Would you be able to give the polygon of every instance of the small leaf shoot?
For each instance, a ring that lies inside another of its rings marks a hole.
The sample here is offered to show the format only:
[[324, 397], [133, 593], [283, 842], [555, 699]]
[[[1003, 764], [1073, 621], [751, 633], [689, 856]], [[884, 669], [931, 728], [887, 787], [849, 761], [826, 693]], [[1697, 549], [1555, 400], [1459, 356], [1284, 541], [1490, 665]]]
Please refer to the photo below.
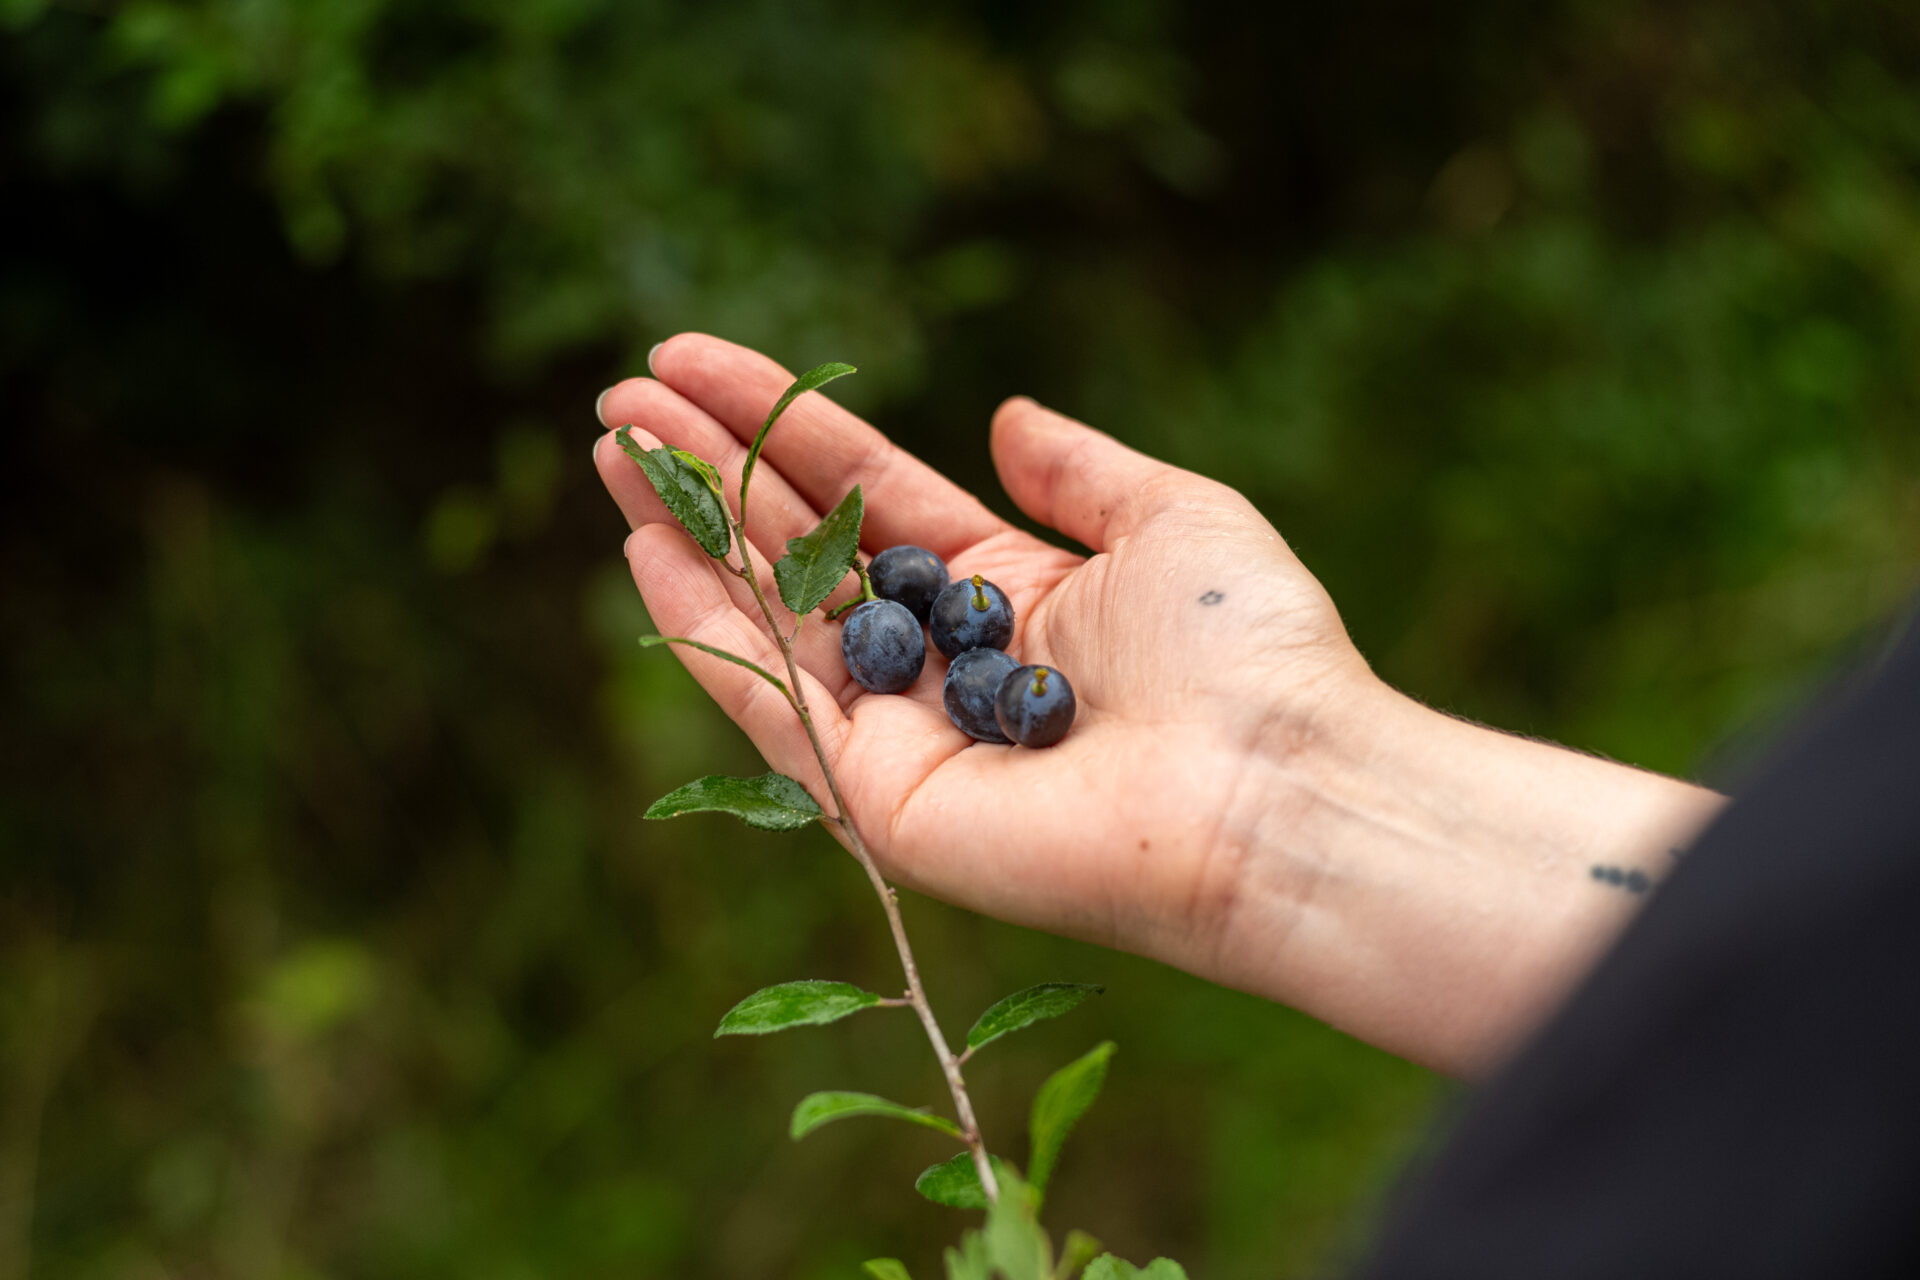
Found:
[[1080, 1229], [1071, 1229], [1064, 1241], [1054, 1275], [1053, 1280], [1072, 1280], [1085, 1267], [1102, 1252], [1101, 1242]]
[[865, 1009], [883, 1005], [883, 997], [843, 982], [802, 980], [780, 984], [757, 991], [740, 1002], [723, 1017], [714, 1035], [759, 1035], [799, 1026], [828, 1024]]
[[1082, 1274], [1081, 1280], [1188, 1280], [1187, 1273], [1178, 1263], [1166, 1258], [1157, 1258], [1145, 1268], [1138, 1268], [1108, 1252], [1096, 1258]]
[[707, 476], [714, 473], [712, 467], [696, 458], [704, 472], [683, 459], [693, 457], [668, 448], [645, 450], [632, 438], [630, 427], [617, 433], [622, 448], [640, 467], [667, 509], [710, 557], [722, 559], [732, 545], [728, 515], [716, 488], [710, 486]]
[[[970, 1152], [964, 1151], [947, 1161], [929, 1167], [920, 1174], [914, 1185], [917, 1192], [930, 1201], [958, 1209], [977, 1210], [985, 1209], [988, 1203]], [[989, 1161], [997, 1182], [1004, 1184], [1010, 1167], [997, 1157], [989, 1155]]]
[[672, 456], [698, 473], [716, 497], [723, 497], [722, 480], [716, 468], [696, 455], [684, 450], [672, 449]]
[[1044, 983], [1010, 995], [985, 1010], [967, 1034], [966, 1044], [969, 1051], [977, 1049], [1001, 1037], [1040, 1021], [1056, 1017], [1072, 1010], [1092, 996], [1103, 993], [1104, 987], [1091, 984], [1061, 983]]
[[752, 779], [710, 775], [684, 785], [655, 801], [644, 813], [644, 819], [659, 820], [696, 812], [721, 812], [731, 814], [751, 826], [765, 830], [794, 830], [824, 818], [820, 807], [797, 781], [775, 771]]
[[1109, 1060], [1116, 1048], [1112, 1041], [1102, 1043], [1078, 1059], [1057, 1071], [1044, 1082], [1035, 1097], [1030, 1116], [1031, 1167], [1030, 1182], [1036, 1193], [1043, 1193], [1065, 1141], [1075, 1124], [1097, 1097], [1104, 1082]]
[[1010, 1170], [1000, 1186], [1000, 1199], [988, 1207], [982, 1235], [987, 1247], [988, 1259], [997, 1274], [1008, 1280], [1052, 1280], [1053, 1265], [1051, 1243], [1038, 1221], [1039, 1194]]
[[956, 1138], [962, 1137], [960, 1129], [953, 1122], [924, 1108], [911, 1108], [871, 1094], [846, 1091], [823, 1091], [808, 1095], [795, 1107], [790, 1126], [791, 1138], [798, 1140], [825, 1124], [852, 1116], [869, 1115], [891, 1117], [932, 1128]]
[[864, 508], [861, 486], [856, 485], [810, 533], [786, 541], [788, 554], [774, 564], [773, 571], [781, 599], [796, 616], [802, 617], [818, 606], [839, 586], [856, 560]]
[[967, 1231], [963, 1235], [957, 1247], [950, 1247], [943, 1251], [947, 1280], [994, 1280], [984, 1238], [979, 1231]]
[[816, 389], [833, 380], [857, 372], [854, 366], [837, 362], [829, 362], [815, 367], [800, 376], [780, 397], [752, 442], [743, 466], [740, 489], [741, 524], [744, 529], [748, 487], [759, 456], [769, 433], [774, 425], [796, 398], [807, 391]]

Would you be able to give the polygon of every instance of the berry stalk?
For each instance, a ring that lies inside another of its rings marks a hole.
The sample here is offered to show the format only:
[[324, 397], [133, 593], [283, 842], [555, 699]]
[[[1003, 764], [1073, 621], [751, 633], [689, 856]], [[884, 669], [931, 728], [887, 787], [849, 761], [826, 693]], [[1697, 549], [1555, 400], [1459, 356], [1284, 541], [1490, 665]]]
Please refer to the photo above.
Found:
[[877, 599], [867, 567], [855, 557], [853, 568], [860, 581], [860, 593], [853, 598], [827, 611], [826, 616], [829, 621], [835, 620], [845, 613], [861, 604]]

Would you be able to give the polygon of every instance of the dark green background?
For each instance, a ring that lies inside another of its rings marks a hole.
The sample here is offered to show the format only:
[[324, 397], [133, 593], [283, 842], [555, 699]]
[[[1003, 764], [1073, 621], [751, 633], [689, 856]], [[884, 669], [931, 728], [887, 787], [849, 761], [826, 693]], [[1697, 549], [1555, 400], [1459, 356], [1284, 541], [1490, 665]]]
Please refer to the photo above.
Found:
[[[1438, 706], [1669, 771], [1739, 759], [1820, 676], [1871, 644], [1920, 568], [1920, 17], [1908, 1], [1179, 5], [1168, 0], [1034, 4], [352, 0], [0, 4], [0, 572], [5, 672], [0, 851], [0, 1277], [841, 1277], [871, 1253], [900, 1252], [924, 1275], [963, 1219], [907, 1189], [943, 1140], [873, 1121], [787, 1142], [786, 1111], [809, 1088], [852, 1087], [933, 1103], [941, 1089], [910, 1019], [882, 1013], [766, 1041], [709, 1041], [717, 1015], [754, 987], [796, 976], [896, 982], [880, 918], [857, 871], [818, 833], [764, 836], [711, 817], [642, 825], [644, 804], [689, 776], [757, 763], [670, 657], [633, 646], [646, 624], [618, 553], [624, 529], [588, 466], [594, 395], [670, 332], [699, 327], [762, 347], [795, 368], [841, 358], [863, 367], [834, 393], [1004, 508], [983, 447], [991, 406], [1022, 391], [1249, 492], [1324, 580], [1380, 673]], [[1070, 1145], [1049, 1214], [1139, 1258], [1166, 1251], [1211, 1280], [1305, 1274], [1347, 1257], [1443, 1094], [1431, 1078], [1290, 1013], [1133, 960], [907, 901], [934, 999], [955, 1031], [1004, 990], [1055, 978], [1108, 984], [1090, 1008], [994, 1047], [973, 1070], [988, 1130], [1017, 1158], [1026, 1097], [1046, 1072], [1103, 1036], [1121, 1043], [1106, 1096]]]

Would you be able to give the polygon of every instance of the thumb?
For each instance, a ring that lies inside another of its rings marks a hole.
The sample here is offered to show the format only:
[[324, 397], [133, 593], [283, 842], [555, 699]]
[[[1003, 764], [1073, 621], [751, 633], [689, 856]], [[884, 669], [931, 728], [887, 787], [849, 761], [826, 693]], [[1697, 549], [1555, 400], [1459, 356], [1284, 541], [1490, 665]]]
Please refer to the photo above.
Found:
[[1025, 397], [1013, 397], [998, 407], [991, 424], [991, 452], [1004, 489], [1025, 514], [1099, 552], [1134, 529], [1150, 514], [1195, 500], [1218, 504], [1222, 489], [1215, 482], [1139, 453], [1091, 427], [1046, 408]]

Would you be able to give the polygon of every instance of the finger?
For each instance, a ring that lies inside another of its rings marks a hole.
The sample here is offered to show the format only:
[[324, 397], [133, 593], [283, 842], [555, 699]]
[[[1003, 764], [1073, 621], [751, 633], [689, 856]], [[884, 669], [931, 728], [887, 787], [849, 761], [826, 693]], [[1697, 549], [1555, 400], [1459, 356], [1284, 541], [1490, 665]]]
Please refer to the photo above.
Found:
[[1003, 486], [1022, 512], [1098, 552], [1136, 528], [1146, 516], [1175, 505], [1219, 504], [1225, 486], [1134, 451], [1107, 435], [1023, 397], [1013, 397], [998, 407], [991, 425], [991, 451]]
[[[729, 596], [721, 573], [685, 536], [663, 524], [644, 524], [630, 536], [625, 547], [630, 567], [650, 616], [661, 635], [692, 638], [747, 659], [785, 682], [784, 664], [773, 641]], [[761, 677], [740, 666], [678, 644], [672, 650], [724, 712], [746, 733], [772, 768], [800, 780], [819, 801], [828, 794], [802, 725], [785, 696]], [[838, 755], [848, 723], [828, 691], [803, 670], [801, 676], [817, 731], [830, 760]]]
[[[593, 460], [597, 473], [626, 520], [630, 531], [649, 523], [673, 522], [672, 517], [638, 465], [628, 456], [617, 438], [618, 432], [609, 431], [598, 438], [593, 449]], [[633, 434], [634, 442], [647, 451], [660, 446], [660, 441], [646, 430], [635, 428]]]
[[[823, 395], [809, 393], [794, 401], [770, 436], [763, 456], [815, 510], [829, 510], [856, 483], [863, 485], [867, 515], [861, 541], [872, 550], [913, 542], [946, 558], [1008, 527], [972, 496]], [[711, 415], [742, 442], [750, 442], [794, 377], [769, 357], [704, 334], [682, 334], [668, 340], [654, 351], [650, 364], [656, 376]]]
[[[594, 458], [604, 482], [634, 530], [653, 524], [670, 528], [684, 539], [679, 523], [668, 511], [640, 469], [608, 435], [595, 450]], [[861, 691], [851, 680], [839, 651], [838, 630], [819, 618], [801, 629], [795, 641], [796, 660], [827, 688], [838, 704], [844, 706]], [[761, 538], [751, 538], [756, 579], [781, 624], [791, 630], [794, 620], [781, 604], [771, 569], [775, 557], [769, 555]], [[758, 604], [745, 580], [723, 572], [719, 579], [733, 604], [745, 617], [760, 618]], [[630, 429], [633, 440], [643, 449], [656, 449], [663, 443], [646, 430], [636, 427]], [[848, 584], [837, 590], [836, 596], [849, 596], [856, 581], [849, 575]]]
[[[615, 432], [628, 423], [642, 429], [669, 447], [691, 452], [714, 465], [719, 472], [732, 510], [739, 510], [739, 477], [748, 447], [709, 415], [668, 386], [649, 378], [630, 378], [606, 390], [597, 405], [597, 414]], [[819, 522], [820, 514], [791, 488], [785, 478], [770, 468], [750, 490], [751, 508], [747, 525], [756, 532], [756, 545], [783, 546], [786, 539], [807, 533]], [[608, 459], [622, 457], [617, 441], [604, 441]], [[595, 462], [605, 468], [600, 449], [596, 447]]]

